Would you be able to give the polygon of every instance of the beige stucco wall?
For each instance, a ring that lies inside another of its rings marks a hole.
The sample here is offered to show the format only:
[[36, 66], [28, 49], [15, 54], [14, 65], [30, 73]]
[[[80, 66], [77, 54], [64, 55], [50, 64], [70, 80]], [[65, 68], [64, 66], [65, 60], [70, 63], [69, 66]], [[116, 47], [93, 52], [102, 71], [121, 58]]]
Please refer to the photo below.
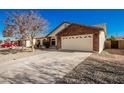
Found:
[[51, 33], [48, 37], [51, 37], [56, 35], [56, 34], [64, 29], [70, 25], [69, 23], [63, 23], [61, 26]]
[[[61, 43], [62, 49], [73, 50], [89, 51], [93, 51], [93, 35], [91, 34], [87, 34], [85, 35], [81, 35], [71, 36], [67, 36], [61, 37]], [[76, 38], [77, 37], [79, 38]]]
[[103, 51], [105, 44], [105, 32], [103, 31], [101, 31], [99, 35], [99, 53]]

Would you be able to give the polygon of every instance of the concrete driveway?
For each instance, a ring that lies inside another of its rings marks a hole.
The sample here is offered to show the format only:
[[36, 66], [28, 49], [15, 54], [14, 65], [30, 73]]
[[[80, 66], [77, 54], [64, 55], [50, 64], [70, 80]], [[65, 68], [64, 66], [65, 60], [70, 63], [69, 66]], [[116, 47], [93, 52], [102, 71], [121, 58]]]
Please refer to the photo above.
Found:
[[2, 62], [0, 65], [0, 83], [19, 83], [17, 84], [26, 83], [55, 83], [56, 81], [56, 79], [61, 78], [67, 73], [73, 69], [76, 66], [93, 53], [85, 52], [70, 52], [52, 51], [42, 51], [42, 53], [37, 55], [31, 56], [28, 57], [15, 60], [11, 60], [7, 62]]

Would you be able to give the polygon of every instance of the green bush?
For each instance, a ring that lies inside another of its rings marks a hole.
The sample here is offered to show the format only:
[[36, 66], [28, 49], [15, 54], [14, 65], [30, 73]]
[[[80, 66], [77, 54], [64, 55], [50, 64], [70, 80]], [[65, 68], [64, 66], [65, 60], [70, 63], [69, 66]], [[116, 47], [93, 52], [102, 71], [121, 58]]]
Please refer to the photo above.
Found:
[[43, 41], [43, 46], [46, 46], [44, 47], [49, 48], [49, 46], [50, 46], [48, 41], [46, 40]]

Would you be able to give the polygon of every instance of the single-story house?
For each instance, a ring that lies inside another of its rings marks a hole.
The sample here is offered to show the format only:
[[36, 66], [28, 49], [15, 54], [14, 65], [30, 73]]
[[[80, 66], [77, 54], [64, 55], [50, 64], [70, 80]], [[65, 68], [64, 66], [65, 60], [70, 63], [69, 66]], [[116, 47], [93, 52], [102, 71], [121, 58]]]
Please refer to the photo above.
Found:
[[90, 26], [78, 24], [74, 23], [64, 22], [57, 27], [51, 32], [46, 36], [50, 44], [50, 47], [54, 47], [58, 49], [68, 50], [72, 50], [89, 51], [95, 51], [100, 53], [104, 48], [104, 43], [106, 39], [105, 35], [106, 33], [106, 28], [104, 24], [100, 25]]
[[124, 37], [114, 37], [114, 40], [111, 40], [111, 38], [108, 38], [105, 43], [105, 45], [107, 49], [112, 49], [110, 48], [115, 49], [124, 49]]

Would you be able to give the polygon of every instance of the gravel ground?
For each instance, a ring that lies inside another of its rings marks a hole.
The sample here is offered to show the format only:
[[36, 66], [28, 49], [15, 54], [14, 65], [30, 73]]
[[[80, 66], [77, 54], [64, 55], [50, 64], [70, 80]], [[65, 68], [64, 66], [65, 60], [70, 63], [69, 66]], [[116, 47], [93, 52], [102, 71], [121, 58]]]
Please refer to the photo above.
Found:
[[[64, 76], [68, 73], [76, 66], [79, 64], [89, 56], [93, 53], [83, 52], [68, 52], [56, 51], [52, 51], [46, 50], [48, 51], [41, 50], [43, 51], [39, 53], [41, 54], [34, 55], [29, 53], [23, 53], [21, 54], [20, 52], [14, 55], [15, 58], [21, 55], [21, 57], [20, 57], [15, 60], [10, 60], [14, 58], [11, 58], [13, 54], [9, 53], [10, 57], [9, 58], [8, 55], [1, 55], [3, 56], [8, 56], [6, 57], [9, 61], [6, 60], [6, 62], [2, 61], [0, 64], [0, 83], [3, 84], [7, 83], [12, 84], [46, 84], [46, 83], [49, 84], [56, 83], [56, 81]], [[0, 58], [1, 61], [4, 58]], [[35, 52], [37, 53], [36, 50]]]
[[[71, 71], [67, 74], [61, 79], [57, 79], [59, 80], [55, 83], [73, 84], [124, 84], [124, 56], [122, 54], [120, 55], [113, 53], [115, 54], [112, 54], [109, 52], [106, 51], [112, 51], [110, 50], [106, 50], [104, 51], [100, 54], [93, 54], [84, 61], [77, 66]], [[117, 49], [116, 51], [118, 51]]]

